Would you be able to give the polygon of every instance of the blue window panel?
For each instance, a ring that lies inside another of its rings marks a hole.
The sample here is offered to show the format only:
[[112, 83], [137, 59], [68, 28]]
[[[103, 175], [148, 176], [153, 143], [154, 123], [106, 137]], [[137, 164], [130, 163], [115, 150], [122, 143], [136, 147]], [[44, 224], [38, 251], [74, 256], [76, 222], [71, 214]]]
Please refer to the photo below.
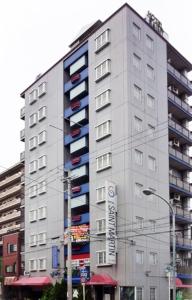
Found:
[[[85, 213], [80, 215], [81, 217], [79, 221], [72, 221], [72, 226], [86, 224], [90, 223], [89, 222], [89, 213]], [[67, 219], [65, 219], [64, 226], [66, 228], [68, 224]]]
[[68, 81], [68, 82], [64, 84], [64, 91], [65, 93], [69, 91], [70, 90], [75, 87], [83, 81], [88, 77], [88, 68], [87, 68], [81, 72], [80, 73], [80, 79], [74, 83], [71, 83], [71, 81]]
[[[86, 184], [82, 184], [81, 187], [81, 191], [78, 193], [72, 193], [71, 197], [72, 199], [76, 197], [80, 196], [84, 194], [89, 193], [89, 183], [84, 183]], [[64, 195], [64, 199], [66, 200], [68, 199], [67, 192], [65, 192]]]
[[75, 141], [88, 134], [89, 132], [89, 127], [90, 126], [86, 125], [82, 127], [81, 128], [81, 133], [75, 138], [73, 138], [70, 134], [65, 136], [64, 139], [64, 144], [65, 146]]
[[[72, 253], [73, 255], [77, 254], [81, 254], [90, 253], [90, 244], [89, 243], [83, 244], [81, 244], [83, 245], [77, 244], [80, 245], [80, 249], [78, 250], [72, 249]], [[67, 246], [65, 246], [64, 249], [64, 255], [67, 256]]]
[[79, 108], [80, 109], [72, 110], [71, 107], [67, 108], [64, 112], [64, 118], [68, 118], [73, 115], [80, 111], [82, 109], [86, 107], [87, 105], [88, 107], [89, 99], [87, 95], [85, 98], [84, 96], [84, 98], [80, 100], [80, 104], [81, 104]]
[[81, 158], [79, 163], [74, 165], [70, 162], [72, 161], [67, 161], [69, 162], [65, 163], [64, 168], [67, 170], [71, 170], [81, 166], [89, 162], [89, 153], [85, 153], [87, 154], [83, 154], [83, 155], [79, 157]]
[[88, 51], [88, 43], [86, 43], [72, 54], [64, 61], [64, 69], [68, 68], [72, 63], [73, 63], [85, 53]]
[[60, 250], [59, 250], [58, 246], [52, 246], [52, 267], [53, 269], [57, 269], [59, 265], [59, 254]]

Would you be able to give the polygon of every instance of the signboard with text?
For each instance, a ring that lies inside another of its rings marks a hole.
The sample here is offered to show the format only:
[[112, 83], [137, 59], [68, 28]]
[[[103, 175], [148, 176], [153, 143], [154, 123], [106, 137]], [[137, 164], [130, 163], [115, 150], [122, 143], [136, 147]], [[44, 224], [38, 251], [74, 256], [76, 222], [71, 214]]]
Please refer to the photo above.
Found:
[[[71, 241], [74, 242], [84, 242], [89, 241], [89, 225], [85, 224], [81, 225], [75, 226], [71, 226]], [[65, 244], [67, 241], [67, 236], [68, 238], [67, 229], [64, 234], [64, 238]]]

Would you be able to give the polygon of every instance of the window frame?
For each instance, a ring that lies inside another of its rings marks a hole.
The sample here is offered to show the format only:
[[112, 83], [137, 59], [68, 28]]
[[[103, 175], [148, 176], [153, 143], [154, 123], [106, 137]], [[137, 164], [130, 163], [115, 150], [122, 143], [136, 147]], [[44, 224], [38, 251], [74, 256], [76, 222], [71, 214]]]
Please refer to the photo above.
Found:
[[[135, 261], [137, 265], [143, 265], [144, 263], [144, 251], [140, 250], [136, 250], [135, 254], [136, 252], [136, 256]], [[139, 257], [138, 254], [142, 255]]]
[[[112, 129], [111, 126], [111, 122], [112, 124], [111, 120], [107, 119], [109, 120], [103, 121], [103, 122], [98, 124], [95, 126], [96, 134], [96, 141], [100, 141], [100, 140], [104, 139], [112, 134], [111, 129]], [[105, 124], [107, 127], [107, 131], [108, 132], [104, 133], [103, 132], [105, 128], [104, 129]], [[102, 133], [99, 137], [99, 130], [101, 130]]]
[[[139, 42], [141, 39], [141, 29], [134, 21], [132, 24], [132, 31], [134, 38], [136, 38]], [[134, 34], [137, 32], [139, 34]], [[133, 29], [137, 29], [137, 31], [135, 30]]]
[[[99, 94], [95, 97], [95, 103], [96, 109], [94, 110], [98, 111], [101, 110], [111, 104], [111, 89], [108, 89]], [[106, 99], [108, 99], [104, 102], [103, 98], [105, 97], [101, 97], [105, 94], [106, 94]], [[99, 103], [100, 101], [100, 105]]]
[[[97, 260], [97, 266], [103, 266], [107, 265], [106, 260], [106, 250], [98, 250], [97, 252], [96, 250]], [[103, 262], [101, 264], [99, 261], [99, 254], [100, 254], [103, 253], [102, 258]]]
[[[96, 83], [108, 76], [111, 72], [111, 59], [108, 58], [106, 59], [100, 63], [95, 67], [95, 81]], [[106, 71], [107, 72], [103, 73], [103, 69], [105, 69], [106, 67]], [[101, 71], [98, 72], [98, 69], [101, 68]], [[103, 65], [106, 63], [106, 66]], [[100, 73], [100, 75], [97, 74]]]
[[46, 94], [47, 90], [47, 81], [46, 83], [45, 81], [41, 83], [38, 87], [38, 96], [39, 98]]
[[[111, 152], [107, 152], [105, 153], [104, 153], [96, 157], [96, 172], [99, 172], [107, 169], [112, 167], [112, 154]], [[103, 166], [99, 167], [99, 159], [102, 158], [102, 163], [103, 165], [104, 157], [105, 156], [106, 156], [107, 162], [106, 166]]]
[[[102, 203], [106, 202], [106, 186], [104, 185], [102, 186], [100, 186], [96, 188], [96, 200], [97, 198], [96, 203], [100, 204], [98, 203]], [[98, 200], [98, 196], [99, 192], [97, 191], [102, 190], [102, 195], [104, 196], [102, 200], [100, 200], [102, 199]]]
[[[106, 29], [95, 38], [95, 53], [97, 53], [103, 49], [108, 45], [110, 44], [110, 29], [108, 28]], [[101, 42], [99, 47], [98, 45], [99, 37], [100, 39], [101, 37]], [[105, 34], [106, 38], [103, 42], [102, 39], [103, 41], [103, 36]]]
[[[101, 235], [106, 234], [106, 219], [104, 218], [99, 218], [101, 219], [96, 219], [96, 226], [97, 230], [96, 233], [97, 235]], [[103, 230], [100, 230], [101, 229]]]
[[[47, 114], [47, 106], [43, 106], [39, 108], [38, 113], [38, 120], [39, 122], [46, 118]], [[42, 112], [42, 117], [41, 114], [41, 110]]]
[[29, 118], [29, 128], [30, 128], [34, 127], [37, 123], [37, 113], [34, 113], [30, 115]]

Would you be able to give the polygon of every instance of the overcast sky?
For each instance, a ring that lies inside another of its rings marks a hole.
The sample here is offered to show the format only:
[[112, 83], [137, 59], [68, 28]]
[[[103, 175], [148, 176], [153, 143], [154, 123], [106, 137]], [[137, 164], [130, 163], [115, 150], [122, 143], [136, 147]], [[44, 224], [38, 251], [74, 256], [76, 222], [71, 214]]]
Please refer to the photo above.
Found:
[[[24, 102], [20, 97], [20, 93], [31, 83], [32, 83], [37, 75], [45, 71], [68, 51], [68, 46], [83, 26], [99, 19], [103, 21], [112, 13], [120, 7], [126, 1], [118, 0], [73, 0], [69, 1], [65, 0], [0, 0], [0, 99], [1, 103], [0, 116], [0, 171], [5, 170], [1, 167], [9, 167], [19, 161], [19, 153], [24, 150], [24, 143], [20, 142], [19, 137], [19, 132], [24, 126], [24, 121], [21, 121], [19, 116], [20, 108], [24, 106]], [[169, 34], [170, 42], [184, 55], [192, 62], [192, 26], [191, 22], [192, 4], [192, 0], [129, 0], [128, 2], [140, 15], [144, 17], [149, 9], [162, 23], [164, 30]]]

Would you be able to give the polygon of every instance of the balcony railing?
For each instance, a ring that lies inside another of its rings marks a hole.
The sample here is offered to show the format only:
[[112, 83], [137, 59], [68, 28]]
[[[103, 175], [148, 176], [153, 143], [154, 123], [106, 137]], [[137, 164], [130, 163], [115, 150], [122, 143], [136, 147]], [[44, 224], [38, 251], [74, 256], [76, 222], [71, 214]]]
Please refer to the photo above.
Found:
[[0, 235], [3, 235], [9, 232], [15, 231], [20, 229], [20, 224], [16, 224], [14, 225], [5, 227], [5, 228], [0, 229]]
[[190, 239], [180, 237], [176, 237], [176, 246], [179, 247], [188, 249], [192, 249], [192, 240]]
[[184, 101], [183, 101], [177, 96], [175, 94], [168, 90], [168, 97], [179, 106], [184, 110], [189, 113], [192, 114], [192, 109], [189, 105], [189, 104]]
[[187, 274], [192, 276], [192, 267], [181, 266], [177, 266], [177, 273], [182, 274]]
[[186, 128], [182, 126], [172, 119], [170, 117], [168, 121], [169, 126], [175, 129], [180, 133], [186, 137], [187, 138], [192, 140], [192, 135], [190, 131]]
[[184, 84], [190, 89], [192, 90], [192, 85], [190, 81], [191, 80], [189, 80], [183, 75], [172, 66], [168, 63], [168, 71], [173, 74], [176, 78]]
[[21, 203], [21, 198], [16, 198], [14, 199], [13, 199], [9, 201], [8, 202], [1, 205], [0, 206], [0, 211], [4, 210], [16, 205]]
[[20, 153], [20, 160], [22, 163], [25, 159], [25, 151], [24, 151]]
[[22, 129], [20, 132], [20, 141], [25, 141], [25, 129]]
[[170, 146], [169, 147], [169, 154], [170, 154], [186, 163], [192, 166], [192, 158], [185, 154], [175, 149]]
[[184, 181], [177, 177], [170, 174], [169, 175], [169, 180], [170, 184], [172, 184], [188, 192], [192, 193], [192, 187], [189, 183]]
[[5, 190], [5, 191], [0, 193], [0, 199], [4, 198], [11, 195], [12, 194], [18, 192], [21, 188], [21, 184], [19, 184], [9, 189]]
[[7, 221], [11, 221], [9, 220], [17, 218], [21, 216], [21, 212], [19, 211], [15, 211], [11, 213], [4, 216], [2, 214], [0, 217], [0, 223], [6, 222]]
[[192, 216], [190, 212], [191, 211], [185, 210], [179, 207], [175, 207], [174, 210], [175, 210], [175, 214], [180, 217], [186, 218], [192, 221]]
[[20, 118], [24, 120], [25, 118], [25, 106], [21, 108], [20, 111]]
[[0, 187], [4, 186], [5, 185], [8, 183], [9, 183], [14, 180], [20, 177], [21, 176], [21, 172], [16, 173], [14, 175], [10, 176], [9, 176], [3, 180], [1, 181], [0, 182]]

